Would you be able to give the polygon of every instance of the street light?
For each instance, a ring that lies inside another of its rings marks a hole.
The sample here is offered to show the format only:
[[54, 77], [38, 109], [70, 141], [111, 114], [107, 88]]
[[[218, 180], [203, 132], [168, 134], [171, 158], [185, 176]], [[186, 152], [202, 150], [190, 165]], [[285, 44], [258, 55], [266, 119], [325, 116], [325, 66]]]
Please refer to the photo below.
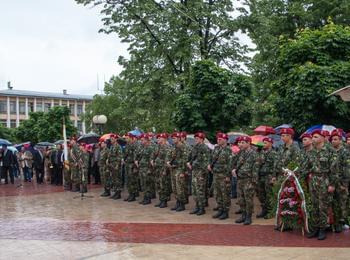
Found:
[[102, 135], [102, 131], [103, 125], [105, 125], [107, 121], [107, 117], [104, 115], [95, 115], [92, 120], [94, 124], [98, 127], [99, 130], [99, 134]]

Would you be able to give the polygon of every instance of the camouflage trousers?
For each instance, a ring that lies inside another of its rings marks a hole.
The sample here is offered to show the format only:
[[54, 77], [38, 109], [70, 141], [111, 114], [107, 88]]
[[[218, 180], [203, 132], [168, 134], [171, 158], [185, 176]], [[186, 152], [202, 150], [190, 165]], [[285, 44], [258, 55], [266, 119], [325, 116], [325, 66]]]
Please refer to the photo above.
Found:
[[121, 169], [119, 166], [113, 165], [115, 166], [110, 165], [109, 168], [111, 184], [111, 188], [112, 188], [114, 192], [121, 192], [122, 190], [122, 178]]
[[138, 178], [139, 180], [138, 173], [139, 175], [138, 170], [133, 163], [128, 163], [125, 165], [125, 169], [127, 177], [127, 189], [129, 194], [134, 194], [135, 196], [138, 192]]
[[176, 179], [176, 172], [175, 168], [170, 168], [171, 185], [171, 189], [175, 197], [176, 198], [177, 198], [177, 194]]
[[207, 170], [205, 169], [193, 169], [192, 174], [192, 193], [194, 200], [199, 208], [203, 208], [205, 207], [207, 196], [206, 198], [207, 192]]
[[261, 208], [266, 210], [269, 211], [272, 209], [272, 203], [270, 200], [272, 197], [272, 191], [271, 176], [267, 175], [268, 176], [259, 176], [258, 181], [256, 188], [256, 193], [258, 198], [261, 205]]
[[254, 195], [255, 187], [254, 182], [252, 178], [238, 178], [237, 184], [238, 196], [238, 203], [242, 211], [247, 214], [250, 215], [253, 213], [254, 209]]
[[139, 168], [140, 176], [142, 176], [143, 182], [143, 186], [142, 188], [144, 192], [144, 196], [148, 198], [151, 198], [153, 194], [154, 190], [154, 186], [155, 186], [154, 182], [154, 178], [152, 169], [149, 167], [141, 167]]
[[347, 220], [348, 216], [348, 200], [349, 192], [347, 186], [348, 185], [344, 185], [345, 189], [341, 189], [341, 184], [337, 183], [335, 187], [335, 191], [332, 197], [333, 203], [333, 210], [335, 213], [336, 219], [335, 217], [336, 222], [340, 222], [339, 221], [343, 222]]
[[70, 169], [71, 175], [72, 186], [76, 186], [76, 187], [80, 185], [81, 179], [80, 171], [79, 168], [75, 167], [71, 167]]
[[216, 201], [218, 207], [223, 209], [225, 210], [229, 210], [231, 203], [231, 199], [230, 195], [231, 191], [231, 177], [229, 181], [226, 180], [226, 176], [220, 173], [214, 172], [213, 175], [213, 180], [214, 194]]
[[101, 179], [101, 183], [104, 188], [108, 190], [110, 190], [111, 186], [110, 174], [108, 169], [107, 166], [100, 166], [99, 170], [100, 172]]
[[176, 199], [180, 201], [181, 203], [185, 203], [187, 198], [186, 193], [186, 184], [187, 186], [186, 177], [186, 172], [183, 171], [183, 170], [175, 168], [174, 171], [175, 171], [176, 185]]
[[69, 187], [70, 186], [72, 182], [71, 175], [71, 169], [67, 170], [69, 169], [64, 168], [63, 171], [64, 183], [66, 187]]
[[159, 196], [159, 200], [162, 201], [167, 201], [169, 197], [171, 192], [170, 191], [171, 187], [168, 186], [170, 186], [168, 172], [165, 168], [160, 167], [156, 167], [154, 171], [156, 178], [158, 179], [156, 183], [157, 189]]
[[314, 228], [321, 228], [323, 229], [327, 227], [328, 223], [327, 216], [328, 218], [329, 197], [328, 188], [329, 184], [329, 180], [323, 176], [317, 176], [313, 175], [309, 182], [309, 188], [312, 206], [312, 210], [311, 213], [314, 224]]

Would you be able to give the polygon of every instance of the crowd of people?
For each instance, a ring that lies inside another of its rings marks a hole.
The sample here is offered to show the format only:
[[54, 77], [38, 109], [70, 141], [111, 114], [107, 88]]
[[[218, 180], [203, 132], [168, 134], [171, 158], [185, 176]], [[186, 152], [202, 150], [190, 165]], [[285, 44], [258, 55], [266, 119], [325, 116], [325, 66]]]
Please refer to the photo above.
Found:
[[[240, 150], [234, 154], [228, 142], [228, 135], [224, 133], [217, 133], [217, 143], [213, 151], [204, 143], [205, 135], [202, 131], [195, 134], [195, 145], [191, 146], [186, 142], [187, 134], [183, 132], [151, 134], [143, 134], [138, 137], [128, 133], [122, 137], [112, 133], [109, 139], [101, 141], [93, 146], [82, 143], [78, 144], [75, 138], [71, 138], [68, 151], [68, 160], [65, 160], [61, 145], [55, 150], [43, 153], [37, 150], [29, 154], [30, 147], [26, 147], [16, 155], [23, 168], [25, 180], [30, 181], [31, 172], [30, 168], [34, 167], [38, 182], [42, 182], [43, 171], [45, 167], [44, 158], [48, 158], [48, 166], [52, 177], [51, 182], [60, 185], [63, 178], [65, 189], [75, 192], [87, 192], [87, 184], [90, 180], [90, 176], [94, 176], [95, 183], [101, 182], [104, 189], [101, 196], [117, 200], [122, 198], [122, 191], [125, 187], [127, 194], [123, 201], [134, 202], [138, 197], [141, 205], [151, 204], [154, 198], [159, 200], [154, 206], [166, 209], [173, 195], [175, 203], [171, 210], [178, 212], [185, 211], [191, 194], [195, 205], [188, 213], [199, 216], [205, 214], [208, 200], [212, 193], [216, 201], [214, 218], [220, 220], [229, 218], [232, 194], [232, 183], [237, 181], [237, 189], [239, 210], [234, 213], [241, 215], [234, 222], [250, 226], [254, 209], [254, 196], [257, 195], [262, 209], [255, 217], [268, 219], [274, 215], [273, 206], [277, 202], [272, 189], [284, 179], [284, 168], [298, 167], [293, 169], [310, 194], [312, 206], [309, 213], [313, 220], [307, 237], [322, 240], [326, 238], [326, 230], [332, 225], [336, 233], [341, 231], [348, 225], [349, 209], [350, 153], [350, 135], [345, 135], [341, 129], [336, 129], [330, 132], [319, 130], [304, 134], [300, 137], [301, 147], [294, 141], [295, 133], [292, 128], [281, 128], [280, 133], [283, 144], [277, 150], [273, 148], [273, 140], [267, 136], [263, 139], [263, 147], [258, 148], [252, 145], [250, 136], [240, 136], [235, 140]], [[11, 159], [5, 149], [1, 153], [2, 174], [6, 181]], [[329, 211], [330, 207], [337, 216], [333, 223], [329, 223]], [[121, 146], [118, 141], [122, 139], [127, 143]]]

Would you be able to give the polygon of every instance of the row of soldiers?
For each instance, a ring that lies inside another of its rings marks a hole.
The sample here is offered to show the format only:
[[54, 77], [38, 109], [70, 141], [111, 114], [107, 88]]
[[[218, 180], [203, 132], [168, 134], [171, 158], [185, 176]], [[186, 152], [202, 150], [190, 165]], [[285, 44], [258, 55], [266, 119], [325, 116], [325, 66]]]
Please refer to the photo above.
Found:
[[[228, 218], [231, 201], [230, 197], [232, 176], [237, 178], [238, 190], [238, 203], [240, 208], [235, 214], [242, 214], [235, 223], [251, 224], [254, 205], [253, 201], [255, 192], [261, 204], [261, 212], [256, 216], [259, 218], [271, 216], [272, 205], [277, 202], [271, 201], [273, 185], [279, 185], [283, 177], [283, 168], [298, 166], [296, 172], [300, 179], [306, 183], [311, 196], [313, 225], [309, 237], [317, 237], [321, 240], [326, 238], [325, 230], [328, 225], [328, 215], [329, 209], [336, 202], [339, 207], [334, 207], [337, 215], [335, 226], [338, 233], [348, 218], [348, 205], [350, 169], [350, 156], [348, 146], [342, 144], [342, 130], [338, 129], [332, 132], [330, 138], [325, 131], [316, 130], [311, 134], [305, 134], [301, 137], [303, 145], [302, 149], [293, 141], [294, 135], [294, 130], [290, 128], [284, 128], [280, 130], [281, 138], [284, 143], [277, 152], [273, 147], [273, 141], [270, 137], [263, 138], [264, 146], [260, 151], [251, 145], [251, 138], [247, 136], [239, 136], [236, 141], [240, 149], [237, 154], [233, 154], [227, 142], [229, 137], [223, 133], [217, 134], [217, 145], [212, 152], [204, 142], [205, 134], [201, 132], [195, 134], [196, 144], [192, 147], [186, 143], [186, 133], [173, 133], [171, 137], [173, 145], [169, 144], [167, 134], [163, 133], [156, 136], [157, 142], [152, 141], [154, 137], [148, 134], [143, 134], [138, 138], [130, 133], [124, 136], [127, 143], [123, 151], [117, 141], [118, 135], [111, 135], [109, 147], [105, 142], [101, 142], [101, 153], [99, 165], [104, 192], [100, 196], [121, 199], [122, 183], [122, 167], [125, 167], [126, 181], [128, 197], [123, 200], [130, 202], [135, 201], [141, 190], [144, 198], [139, 203], [145, 205], [150, 204], [158, 192], [159, 202], [155, 206], [165, 208], [173, 193], [176, 200], [175, 206], [171, 209], [178, 212], [185, 210], [189, 195], [189, 184], [192, 185], [192, 194], [196, 205], [190, 214], [203, 215], [208, 204], [209, 191], [208, 180], [209, 174], [213, 175], [213, 187], [217, 206], [213, 209], [217, 211], [213, 218], [224, 219]], [[80, 156], [71, 156], [72, 172], [78, 172], [73, 176], [79, 176], [79, 170], [84, 168], [79, 161]], [[71, 153], [75, 150], [73, 141]]]

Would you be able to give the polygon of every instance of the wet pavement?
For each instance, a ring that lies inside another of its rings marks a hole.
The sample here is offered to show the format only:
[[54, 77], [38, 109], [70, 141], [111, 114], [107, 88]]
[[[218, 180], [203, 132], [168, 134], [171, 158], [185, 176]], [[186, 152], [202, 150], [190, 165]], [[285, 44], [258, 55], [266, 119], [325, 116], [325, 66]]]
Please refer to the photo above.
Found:
[[[212, 258], [219, 254], [221, 259], [233, 259], [231, 253], [240, 254], [242, 259], [262, 259], [267, 252], [271, 259], [286, 255], [288, 259], [297, 259], [303, 256], [313, 259], [327, 258], [338, 259], [350, 259], [342, 257], [350, 254], [350, 231], [339, 234], [329, 233], [325, 241], [304, 238], [299, 231], [279, 233], [273, 229], [273, 220], [254, 220], [254, 224], [250, 226], [245, 226], [233, 224], [236, 217], [233, 213], [237, 208], [236, 200], [232, 200], [232, 207], [229, 219], [222, 221], [216, 220], [211, 218], [215, 204], [212, 198], [206, 215], [200, 216], [195, 216], [188, 214], [193, 205], [192, 200], [184, 212], [174, 212], [169, 209], [175, 202], [171, 201], [167, 209], [154, 208], [155, 199], [151, 205], [142, 206], [136, 202], [132, 203], [100, 197], [101, 187], [92, 185], [89, 188], [88, 197], [82, 199], [78, 193], [64, 192], [62, 187], [47, 185], [37, 185], [33, 183], [25, 183], [21, 185], [0, 185], [0, 259], [38, 259], [50, 255], [50, 259], [113, 259], [121, 257], [128, 259], [142, 258], [151, 259], [171, 259], [176, 254], [182, 258], [195, 259]], [[203, 246], [207, 250], [206, 254], [199, 251]], [[251, 254], [251, 252], [262, 252], [261, 258], [258, 258], [259, 254]]]

